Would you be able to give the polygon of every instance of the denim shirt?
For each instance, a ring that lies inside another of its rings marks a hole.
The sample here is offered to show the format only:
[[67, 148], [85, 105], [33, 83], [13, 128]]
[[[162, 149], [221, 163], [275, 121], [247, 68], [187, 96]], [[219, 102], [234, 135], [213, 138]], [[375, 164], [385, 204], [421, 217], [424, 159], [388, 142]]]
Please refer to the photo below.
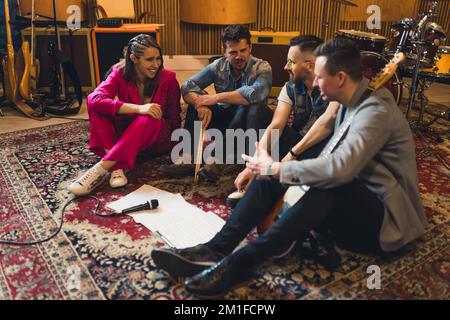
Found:
[[181, 88], [182, 95], [191, 92], [196, 92], [200, 93], [204, 89], [213, 83], [215, 88], [216, 93], [237, 91], [251, 104], [265, 102], [272, 87], [272, 70], [270, 64], [263, 60], [251, 56], [249, 61], [246, 67], [243, 71], [239, 80], [235, 81], [232, 76], [231, 68], [230, 64], [225, 57], [220, 58], [216, 60], [194, 76], [185, 81]]
[[292, 107], [294, 118], [292, 128], [298, 131], [306, 131], [311, 127], [308, 124], [322, 115], [328, 106], [329, 102], [322, 99], [320, 95], [320, 89], [314, 88], [311, 94], [311, 99], [308, 95], [306, 85], [302, 82], [297, 85], [292, 81], [289, 81], [286, 85], [287, 92], [289, 97], [293, 103]]

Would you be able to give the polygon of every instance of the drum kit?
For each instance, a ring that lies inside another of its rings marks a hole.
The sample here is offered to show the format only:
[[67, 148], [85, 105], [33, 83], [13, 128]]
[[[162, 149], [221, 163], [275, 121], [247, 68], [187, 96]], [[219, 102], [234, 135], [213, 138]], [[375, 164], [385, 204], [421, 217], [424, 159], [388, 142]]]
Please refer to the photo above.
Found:
[[361, 51], [365, 76], [370, 79], [380, 71], [397, 52], [405, 53], [406, 60], [392, 80], [385, 85], [393, 94], [398, 105], [401, 101], [404, 83], [403, 76], [412, 78], [409, 88], [409, 99], [406, 114], [408, 120], [416, 95], [420, 102], [419, 119], [415, 125], [416, 128], [422, 127], [429, 127], [432, 123], [424, 124], [423, 119], [425, 107], [428, 101], [424, 93], [430, 86], [434, 82], [450, 84], [450, 46], [443, 46], [446, 39], [446, 34], [442, 27], [436, 23], [429, 20], [434, 17], [438, 1], [431, 1], [429, 12], [419, 14], [416, 19], [405, 18], [392, 25], [390, 39], [374, 33], [351, 30], [338, 30], [334, 36], [349, 39], [359, 47]]

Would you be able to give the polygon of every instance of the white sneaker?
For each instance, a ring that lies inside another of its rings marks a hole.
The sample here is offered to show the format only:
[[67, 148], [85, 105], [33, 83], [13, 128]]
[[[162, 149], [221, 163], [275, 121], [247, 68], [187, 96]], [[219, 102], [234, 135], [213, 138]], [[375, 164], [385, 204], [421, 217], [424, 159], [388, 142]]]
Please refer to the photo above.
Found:
[[113, 171], [110, 178], [109, 183], [112, 188], [119, 188], [124, 186], [127, 185], [128, 181], [126, 176], [125, 175], [123, 170], [122, 169], [118, 169], [118, 170]]
[[82, 196], [90, 194], [93, 190], [103, 182], [108, 172], [108, 171], [104, 169], [97, 163], [95, 166], [91, 168], [82, 176], [80, 178], [69, 185], [68, 190], [72, 193], [77, 196]]

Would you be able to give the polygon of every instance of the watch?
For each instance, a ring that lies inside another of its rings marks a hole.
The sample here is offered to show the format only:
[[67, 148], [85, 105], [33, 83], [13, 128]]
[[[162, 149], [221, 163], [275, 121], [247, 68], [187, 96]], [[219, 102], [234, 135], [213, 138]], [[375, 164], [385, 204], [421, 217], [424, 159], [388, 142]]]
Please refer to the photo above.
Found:
[[266, 175], [271, 176], [273, 175], [272, 165], [274, 163], [269, 164], [266, 174]]
[[290, 154], [295, 158], [297, 158], [297, 155], [293, 152], [292, 147], [289, 151]]

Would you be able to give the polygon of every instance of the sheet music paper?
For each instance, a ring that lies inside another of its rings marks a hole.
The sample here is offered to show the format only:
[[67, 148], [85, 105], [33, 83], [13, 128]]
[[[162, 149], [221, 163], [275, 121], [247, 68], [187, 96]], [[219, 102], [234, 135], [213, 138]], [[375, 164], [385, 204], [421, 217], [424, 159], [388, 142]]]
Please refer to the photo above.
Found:
[[154, 210], [148, 210], [130, 214], [136, 222], [141, 224], [158, 235], [169, 245], [176, 248], [185, 248], [209, 241], [224, 225], [225, 221], [213, 213], [204, 211], [192, 205], [185, 201], [181, 194], [173, 194], [153, 187], [149, 185], [143, 185], [142, 187], [119, 200], [108, 204], [107, 207], [118, 212], [126, 208], [143, 203], [151, 199], [158, 199], [159, 203], [159, 207]]

